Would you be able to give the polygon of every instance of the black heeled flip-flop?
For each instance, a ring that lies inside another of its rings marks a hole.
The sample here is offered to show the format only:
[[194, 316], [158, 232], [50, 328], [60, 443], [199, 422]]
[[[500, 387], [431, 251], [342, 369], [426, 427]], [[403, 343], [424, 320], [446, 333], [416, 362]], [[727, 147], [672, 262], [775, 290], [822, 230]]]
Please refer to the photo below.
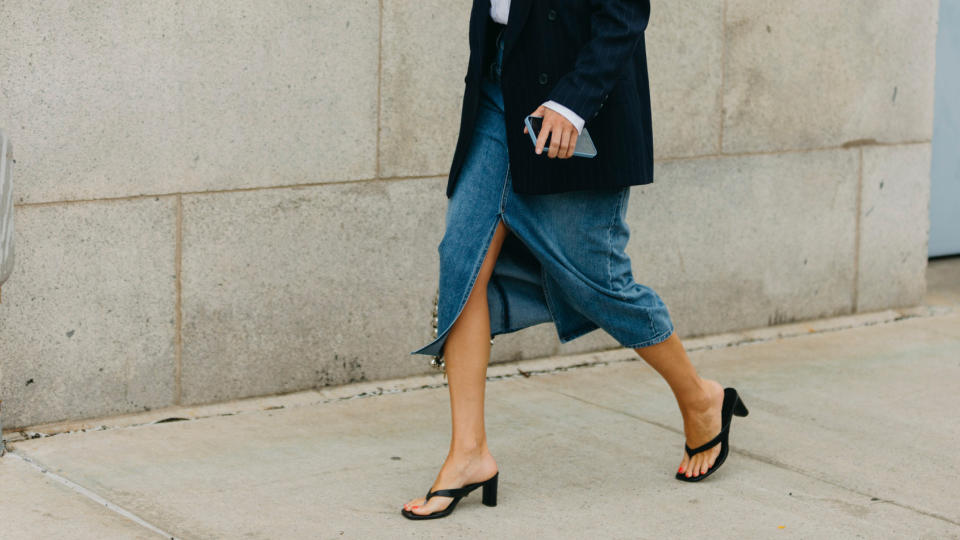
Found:
[[409, 519], [415, 520], [441, 518], [450, 514], [461, 498], [466, 496], [472, 491], [479, 487], [483, 486], [482, 497], [482, 504], [492, 507], [496, 506], [497, 490], [499, 471], [487, 480], [466, 485], [460, 488], [442, 489], [427, 492], [426, 499], [427, 500], [436, 495], [443, 496], [454, 497], [447, 507], [441, 510], [426, 514], [421, 515], [407, 510], [405, 508], [401, 510], [401, 514]]
[[721, 413], [722, 427], [720, 433], [707, 443], [692, 449], [684, 443], [684, 447], [688, 457], [693, 457], [694, 455], [709, 449], [719, 443], [723, 443], [719, 454], [714, 464], [703, 474], [687, 477], [684, 473], [676, 472], [676, 479], [688, 482], [697, 482], [709, 476], [719, 468], [726, 459], [729, 449], [729, 432], [733, 415], [744, 417], [748, 415], [748, 411], [735, 389], [727, 386], [724, 390], [724, 396]]

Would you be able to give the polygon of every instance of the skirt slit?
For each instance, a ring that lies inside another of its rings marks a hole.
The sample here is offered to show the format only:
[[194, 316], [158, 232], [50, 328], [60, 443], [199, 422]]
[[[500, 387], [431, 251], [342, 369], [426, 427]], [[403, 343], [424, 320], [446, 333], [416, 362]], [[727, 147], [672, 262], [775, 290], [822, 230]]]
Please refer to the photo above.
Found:
[[[438, 300], [438, 335], [432, 342], [411, 354], [425, 354], [443, 356], [443, 349], [448, 333], [459, 318], [476, 285], [480, 271], [489, 251], [498, 226], [502, 220], [499, 214], [494, 217], [492, 225], [488, 226], [482, 246], [475, 250], [461, 242], [451, 246], [447, 235], [437, 248], [440, 255], [440, 282], [439, 290], [444, 292]], [[457, 298], [455, 310], [451, 311], [454, 305], [450, 301]], [[490, 288], [488, 285], [488, 297]], [[450, 293], [456, 291], [455, 295]]]

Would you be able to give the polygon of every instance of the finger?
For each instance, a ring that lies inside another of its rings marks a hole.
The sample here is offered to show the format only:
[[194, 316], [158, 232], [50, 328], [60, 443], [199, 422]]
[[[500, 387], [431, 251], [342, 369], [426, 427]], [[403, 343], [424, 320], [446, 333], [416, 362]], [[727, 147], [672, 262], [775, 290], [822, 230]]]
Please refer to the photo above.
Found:
[[548, 137], [550, 128], [545, 122], [540, 131], [537, 140], [536, 151], [537, 155], [542, 154], [542, 151], [545, 146], [547, 137]]
[[559, 157], [562, 159], [566, 159], [570, 157], [569, 145], [570, 135], [570, 130], [564, 129], [561, 136], [560, 142]]
[[569, 152], [571, 158], [573, 156], [576, 149], [576, 145], [579, 135], [575, 128], [570, 132], [569, 148], [570, 148]]
[[528, 130], [526, 126], [527, 125], [524, 125], [523, 132], [525, 134], [529, 133], [528, 132]]
[[555, 158], [559, 155], [562, 133], [562, 125], [558, 122], [557, 124], [551, 127], [551, 132], [548, 156], [551, 158]]

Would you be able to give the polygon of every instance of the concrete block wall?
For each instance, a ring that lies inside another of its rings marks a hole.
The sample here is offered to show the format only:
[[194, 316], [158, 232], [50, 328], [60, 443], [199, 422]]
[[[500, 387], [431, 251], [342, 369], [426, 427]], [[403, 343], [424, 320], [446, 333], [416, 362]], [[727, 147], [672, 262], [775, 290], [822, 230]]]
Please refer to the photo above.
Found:
[[[443, 191], [458, 127], [467, 57], [468, 1], [357, 0], [350, 2], [33, 2], [10, 0], [0, 3], [0, 123], [17, 144], [16, 210], [18, 263], [0, 303], [0, 391], [7, 428], [431, 372], [427, 357], [408, 354], [431, 339], [430, 319], [446, 200]], [[653, 1], [647, 36], [652, 89], [656, 182], [631, 190], [629, 251], [637, 280], [656, 289], [669, 304], [681, 337], [916, 304], [924, 292], [937, 0], [771, 3], [754, 0]], [[586, 351], [617, 346], [602, 330], [561, 346], [551, 324], [496, 338], [493, 361]]]

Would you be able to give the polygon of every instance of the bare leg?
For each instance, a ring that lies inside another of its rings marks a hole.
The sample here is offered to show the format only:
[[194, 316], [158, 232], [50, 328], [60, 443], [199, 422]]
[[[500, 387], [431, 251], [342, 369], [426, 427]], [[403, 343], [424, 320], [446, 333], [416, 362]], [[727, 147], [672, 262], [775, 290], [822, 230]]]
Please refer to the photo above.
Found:
[[[709, 441], [720, 432], [721, 424], [720, 412], [723, 400], [723, 387], [716, 381], [699, 377], [679, 339], [675, 333], [666, 340], [658, 344], [634, 350], [664, 378], [675, 395], [682, 415], [687, 446], [694, 448]], [[719, 455], [722, 443], [689, 459], [684, 450], [679, 470], [688, 477], [705, 473]]]
[[[464, 308], [448, 334], [444, 347], [444, 359], [450, 396], [452, 423], [452, 436], [447, 458], [430, 490], [460, 487], [467, 484], [486, 480], [498, 471], [497, 465], [487, 446], [484, 422], [484, 398], [487, 366], [491, 352], [489, 310], [487, 302], [487, 286], [508, 229], [500, 220], [474, 286]], [[407, 502], [403, 507], [418, 514], [427, 514], [444, 509], [452, 501], [451, 497], [435, 496], [424, 504], [425, 497], [421, 496]]]

